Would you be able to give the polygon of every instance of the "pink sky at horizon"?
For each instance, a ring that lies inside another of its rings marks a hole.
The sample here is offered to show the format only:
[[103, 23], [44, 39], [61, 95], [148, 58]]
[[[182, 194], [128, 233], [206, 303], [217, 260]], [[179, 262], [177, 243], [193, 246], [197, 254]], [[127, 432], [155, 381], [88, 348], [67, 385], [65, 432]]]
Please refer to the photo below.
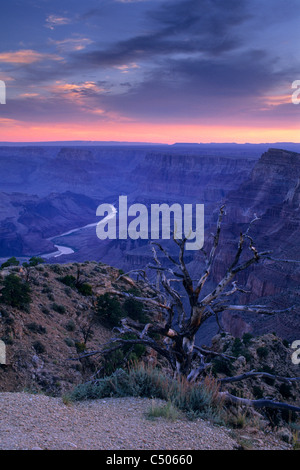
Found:
[[19, 122], [9, 119], [0, 119], [0, 142], [29, 142], [74, 141], [108, 141], [137, 142], [171, 144], [183, 142], [190, 143], [243, 143], [300, 142], [300, 136], [299, 127], [285, 129], [281, 128], [216, 126], [181, 125], [141, 123], [106, 123], [98, 126], [89, 124], [85, 125], [71, 124], [64, 123], [55, 125]]

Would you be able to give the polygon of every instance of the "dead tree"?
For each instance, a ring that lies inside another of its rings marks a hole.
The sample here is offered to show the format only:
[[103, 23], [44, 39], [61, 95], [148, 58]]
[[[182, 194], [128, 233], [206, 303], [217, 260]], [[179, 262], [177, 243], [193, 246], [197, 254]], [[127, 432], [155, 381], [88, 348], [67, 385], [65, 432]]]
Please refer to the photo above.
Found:
[[[208, 319], [213, 316], [219, 323], [219, 314], [226, 310], [250, 312], [254, 314], [273, 315], [291, 311], [293, 307], [283, 310], [275, 310], [262, 305], [238, 305], [231, 301], [236, 292], [245, 292], [238, 284], [236, 278], [238, 274], [266, 259], [273, 259], [270, 251], [258, 251], [250, 234], [251, 225], [259, 218], [254, 218], [245, 232], [241, 232], [232, 262], [221, 279], [210, 292], [203, 294], [204, 288], [211, 274], [220, 238], [221, 226], [225, 210], [223, 205], [219, 212], [216, 230], [210, 250], [208, 254], [201, 250], [205, 263], [204, 271], [197, 279], [193, 279], [189, 271], [184, 258], [187, 238], [178, 240], [174, 233], [173, 240], [177, 244], [179, 252], [178, 259], [172, 256], [160, 243], [152, 242], [152, 247], [154, 263], [146, 267], [156, 272], [156, 282], [150, 281], [144, 269], [122, 274], [119, 278], [135, 273], [141, 278], [145, 291], [150, 290], [152, 295], [138, 296], [114, 290], [114, 295], [133, 298], [150, 306], [156, 311], [160, 313], [160, 319], [149, 323], [145, 325], [127, 318], [121, 321], [122, 325], [117, 329], [118, 335], [109, 342], [103, 349], [87, 353], [84, 357], [100, 354], [106, 356], [121, 347], [127, 345], [142, 344], [154, 350], [167, 360], [173, 371], [175, 376], [186, 377], [188, 381], [194, 381], [212, 365], [206, 358], [218, 354], [195, 345], [195, 337], [197, 332]], [[158, 256], [158, 252], [162, 252], [168, 263], [167, 267], [163, 266]], [[239, 399], [233, 398], [226, 392], [221, 392], [222, 396], [232, 403]], [[177, 284], [181, 284], [187, 300], [187, 308]], [[248, 376], [236, 377], [237, 381], [256, 375], [253, 370]], [[132, 334], [134, 339], [125, 339], [124, 334], [128, 337], [128, 333]], [[161, 340], [154, 339], [158, 334]], [[257, 406], [264, 406], [260, 402]]]
[[[250, 235], [250, 228], [257, 218], [252, 221], [245, 232], [240, 234], [235, 255], [231, 264], [222, 278], [208, 294], [202, 295], [203, 289], [211, 273], [220, 239], [221, 225], [225, 210], [223, 205], [220, 210], [212, 245], [208, 256], [202, 249], [201, 251], [205, 259], [205, 267], [200, 277], [194, 280], [190, 274], [184, 259], [187, 238], [177, 240], [174, 234], [173, 239], [178, 246], [179, 252], [178, 260], [174, 258], [160, 243], [152, 242], [152, 247], [154, 262], [146, 267], [156, 271], [156, 283], [150, 282], [144, 269], [122, 274], [119, 278], [130, 274], [134, 272], [142, 278], [144, 286], [152, 290], [152, 296], [139, 297], [127, 293], [114, 291], [114, 293], [124, 297], [130, 297], [150, 305], [162, 313], [162, 320], [143, 325], [129, 319], [124, 319], [118, 331], [120, 335], [111, 341], [111, 346], [114, 350], [116, 345], [141, 343], [152, 348], [167, 359], [174, 372], [181, 376], [187, 377], [190, 381], [194, 380], [210, 365], [205, 362], [205, 358], [210, 352], [195, 346], [195, 336], [199, 329], [210, 317], [214, 316], [217, 322], [220, 313], [226, 310], [250, 312], [256, 314], [265, 314], [272, 315], [293, 310], [292, 308], [281, 310], [270, 309], [262, 305], [237, 305], [229, 301], [236, 292], [246, 292], [238, 286], [236, 279], [237, 274], [266, 259], [272, 259], [270, 251], [258, 252]], [[188, 308], [184, 307], [183, 297], [178, 288], [178, 281], [182, 285], [188, 300]], [[169, 263], [169, 267], [164, 267], [158, 257], [157, 250], [163, 253]], [[133, 333], [137, 339], [133, 340], [122, 339], [122, 333]], [[163, 337], [163, 341], [159, 342], [153, 339], [152, 333], [157, 333]], [[248, 248], [248, 256], [244, 256], [245, 249]], [[98, 351], [91, 354], [99, 354]]]

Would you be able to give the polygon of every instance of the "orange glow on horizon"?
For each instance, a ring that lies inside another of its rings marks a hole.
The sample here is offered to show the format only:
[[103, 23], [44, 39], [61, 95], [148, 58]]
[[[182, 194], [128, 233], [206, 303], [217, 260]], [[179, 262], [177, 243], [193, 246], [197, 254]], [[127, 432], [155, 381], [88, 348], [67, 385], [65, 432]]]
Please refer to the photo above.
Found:
[[101, 124], [87, 123], [83, 125], [75, 124], [57, 124], [53, 125], [34, 123], [29, 124], [8, 119], [0, 119], [0, 142], [39, 142], [62, 141], [109, 141], [140, 142], [170, 144], [178, 142], [201, 143], [229, 143], [233, 142], [240, 143], [291, 142], [300, 142], [300, 136], [299, 125], [294, 128], [268, 128], [262, 127], [212, 126], [168, 124], [151, 124], [131, 122], [106, 122]]

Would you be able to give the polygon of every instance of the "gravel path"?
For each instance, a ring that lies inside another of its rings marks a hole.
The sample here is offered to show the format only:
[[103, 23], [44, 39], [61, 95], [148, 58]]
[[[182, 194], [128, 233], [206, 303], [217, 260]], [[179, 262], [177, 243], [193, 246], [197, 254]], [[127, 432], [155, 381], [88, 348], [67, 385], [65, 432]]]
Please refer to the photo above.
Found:
[[60, 398], [53, 398], [41, 395], [32, 395], [25, 393], [0, 393], [0, 449], [11, 450], [43, 449], [60, 450], [69, 450], [73, 449], [88, 450], [98, 449], [109, 450], [133, 449], [138, 450], [149, 449], [153, 450], [214, 449], [233, 449], [236, 444], [223, 429], [211, 426], [201, 420], [191, 422], [186, 420], [168, 421], [164, 419], [151, 420], [144, 418], [151, 405], [151, 400], [140, 398], [111, 398], [100, 400], [81, 402], [65, 406]]
[[145, 414], [151, 406], [151, 400], [142, 398], [110, 398], [106, 399], [73, 403], [69, 405], [65, 405], [60, 398], [54, 398], [41, 395], [31, 395], [27, 393], [0, 393], [0, 450], [29, 450], [33, 449], [58, 450], [195, 450], [229, 450], [237, 448], [237, 443], [226, 428], [215, 426], [203, 420], [189, 421], [183, 418], [175, 421], [170, 421], [160, 418], [153, 420], [146, 419]]

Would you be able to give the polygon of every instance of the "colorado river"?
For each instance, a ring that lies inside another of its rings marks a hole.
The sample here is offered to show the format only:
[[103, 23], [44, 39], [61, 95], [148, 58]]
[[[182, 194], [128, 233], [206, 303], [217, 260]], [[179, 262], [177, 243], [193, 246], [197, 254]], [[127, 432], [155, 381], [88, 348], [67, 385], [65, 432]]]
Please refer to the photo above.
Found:
[[[75, 253], [75, 252], [71, 247], [59, 245], [54, 245], [57, 250], [56, 252], [53, 252], [41, 255], [42, 258], [48, 259], [53, 258], [57, 258], [63, 255], [69, 255]], [[100, 222], [92, 223], [78, 228], [72, 229], [68, 231], [58, 235], [48, 238], [49, 241], [75, 233], [92, 227], [96, 227], [99, 224], [101, 224], [101, 220]], [[107, 223], [108, 219], [110, 219], [116, 216], [117, 212], [117, 211], [113, 205], [112, 207], [112, 212], [109, 216], [105, 217], [105, 223]]]

